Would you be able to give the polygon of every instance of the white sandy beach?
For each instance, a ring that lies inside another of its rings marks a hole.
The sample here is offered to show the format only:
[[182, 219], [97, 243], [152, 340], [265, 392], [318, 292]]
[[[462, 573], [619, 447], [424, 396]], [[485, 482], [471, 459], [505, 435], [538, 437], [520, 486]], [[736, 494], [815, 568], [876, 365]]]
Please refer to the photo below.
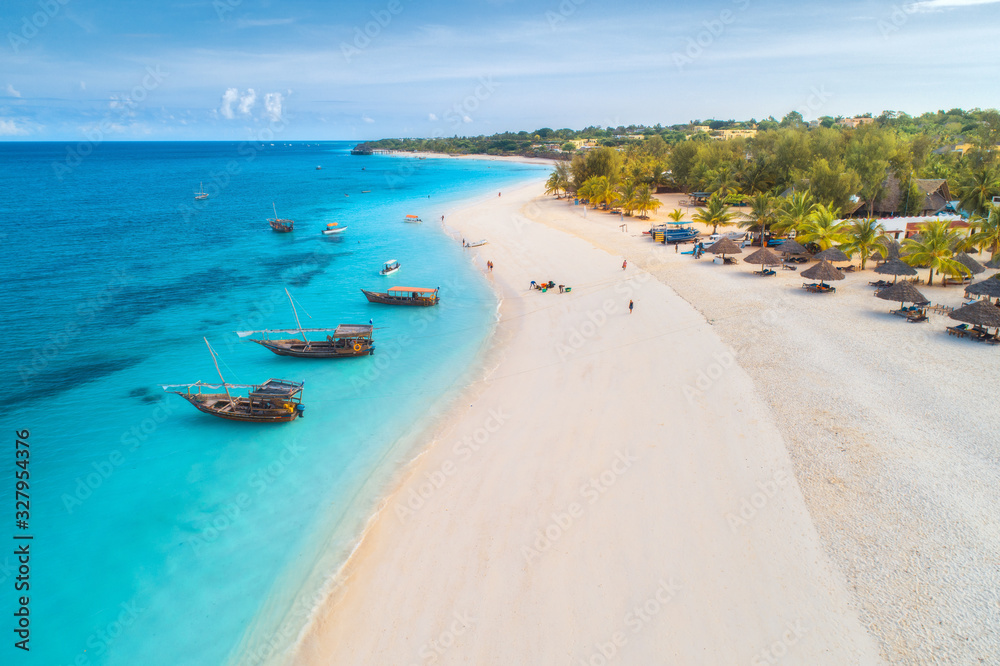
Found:
[[[468, 239], [488, 238], [491, 244], [468, 252], [481, 266], [489, 259], [497, 265], [491, 276], [503, 298], [495, 348], [496, 368], [409, 471], [345, 569], [338, 591], [318, 614], [288, 664], [574, 664], [629, 663], [723, 664], [742, 663], [879, 664], [879, 645], [857, 615], [855, 594], [827, 552], [832, 544], [818, 534], [799, 486], [801, 451], [790, 451], [782, 417], [742, 366], [747, 355], [739, 340], [712, 323], [668, 285], [669, 262], [651, 253], [670, 251], [618, 229], [617, 217], [591, 215], [585, 220], [563, 201], [532, 202], [542, 187], [533, 185], [447, 216], [447, 223]], [[530, 280], [551, 280], [573, 287], [571, 293], [529, 291]], [[810, 412], [801, 419], [813, 430], [827, 423]], [[630, 266], [623, 271], [620, 244], [629, 251]], [[593, 243], [552, 227], [567, 226]]]

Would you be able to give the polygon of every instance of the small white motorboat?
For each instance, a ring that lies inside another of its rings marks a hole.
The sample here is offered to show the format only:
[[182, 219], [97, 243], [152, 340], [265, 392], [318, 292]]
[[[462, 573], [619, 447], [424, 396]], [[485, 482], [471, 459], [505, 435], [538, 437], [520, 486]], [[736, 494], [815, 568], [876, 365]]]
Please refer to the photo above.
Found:
[[488, 240], [484, 239], [472, 242], [468, 242], [465, 247], [477, 247], [485, 245], [488, 243]]
[[382, 269], [380, 271], [380, 275], [387, 276], [399, 270], [400, 266], [399, 262], [395, 260], [390, 260], [385, 262]]
[[325, 235], [333, 235], [342, 233], [346, 231], [348, 227], [346, 226], [340, 226], [335, 222], [331, 222], [333, 223], [328, 223], [326, 227], [322, 232]]

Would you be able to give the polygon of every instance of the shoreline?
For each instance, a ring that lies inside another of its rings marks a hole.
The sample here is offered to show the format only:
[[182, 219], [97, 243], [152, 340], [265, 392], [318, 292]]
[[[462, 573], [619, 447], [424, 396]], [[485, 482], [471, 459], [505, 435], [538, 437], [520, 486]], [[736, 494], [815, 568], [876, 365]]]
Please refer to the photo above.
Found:
[[[618, 634], [616, 616], [624, 597], [659, 595], [669, 627], [643, 633], [627, 645], [631, 655], [694, 655], [711, 643], [716, 656], [748, 660], [797, 615], [815, 626], [796, 648], [826, 664], [878, 654], [857, 620], [839, 578], [820, 548], [781, 441], [749, 382], [700, 314], [647, 272], [606, 267], [614, 259], [590, 244], [523, 217], [542, 187], [534, 183], [511, 194], [446, 216], [447, 224], [466, 237], [495, 236], [503, 225], [503, 240], [475, 250], [476, 261], [497, 260], [494, 277], [504, 297], [491, 355], [500, 360], [468, 408], [457, 402], [458, 420], [443, 428], [418, 457], [396, 491], [380, 506], [397, 510], [396, 520], [382, 511], [343, 570], [344, 583], [319, 613], [285, 664], [342, 663], [377, 657], [386, 663], [428, 663], [427, 641], [455, 627], [446, 662], [521, 663], [530, 644], [550, 661], [566, 659], [567, 650], [583, 658], [594, 649], [591, 638]], [[692, 382], [719, 363], [727, 373], [725, 420], [710, 426], [720, 408], [698, 399], [676, 410], [670, 400], [686, 400], [680, 385], [666, 381], [640, 350], [663, 337], [683, 343], [664, 366]], [[648, 422], [648, 411], [624, 385], [597, 400], [573, 384], [594, 384], [594, 374], [614, 386], [621, 383], [614, 364], [598, 362], [605, 355], [619, 358], [645, 389], [669, 394], [659, 424], [634, 426], [635, 418]], [[573, 295], [524, 293], [542, 247], [551, 253], [545, 264], [576, 275]], [[617, 308], [624, 295], [635, 298], [656, 324], [651, 331], [631, 332]], [[702, 442], [711, 452], [677, 451], [643, 430], [664, 428], [668, 421], [681, 432], [680, 442]], [[755, 511], [745, 530], [726, 518], [764, 488], [767, 511]], [[534, 403], [558, 416], [605, 408], [609, 424], [582, 413], [563, 426], [531, 414]], [[675, 507], [669, 527], [650, 530], [650, 506]], [[585, 494], [573, 479], [579, 473], [610, 481]], [[409, 516], [399, 502], [432, 487], [434, 491]], [[732, 553], [748, 549], [769, 562], [760, 570]], [[686, 548], [675, 543], [678, 532], [715, 545]], [[717, 604], [682, 599], [685, 586], [714, 598]], [[582, 595], [573, 579], [610, 582]], [[744, 447], [752, 442], [761, 448], [754, 461], [738, 462]], [[523, 637], [525, 645], [497, 645], [498, 632]], [[604, 541], [608, 531], [636, 549], [631, 554]], [[597, 561], [568, 557], [578, 549], [603, 553]], [[670, 554], [675, 567], [653, 566], [654, 553]], [[678, 644], [674, 623], [700, 638]], [[566, 323], [578, 337], [551, 344]], [[612, 493], [617, 477], [628, 474], [627, 489]], [[709, 621], [720, 608], [728, 608], [726, 622]], [[683, 475], [698, 469], [715, 471], [700, 479]], [[476, 641], [462, 637], [488, 623]], [[580, 608], [574, 623], [564, 616], [567, 608]], [[605, 266], [580, 268], [598, 255]], [[561, 628], [556, 634], [537, 634], [545, 625]], [[523, 442], [537, 440], [546, 447], [539, 451]], [[633, 338], [620, 349], [615, 337]], [[452, 615], [464, 613], [467, 620], [457, 624]], [[444, 446], [459, 437], [450, 453]], [[516, 386], [527, 377], [533, 385]]]

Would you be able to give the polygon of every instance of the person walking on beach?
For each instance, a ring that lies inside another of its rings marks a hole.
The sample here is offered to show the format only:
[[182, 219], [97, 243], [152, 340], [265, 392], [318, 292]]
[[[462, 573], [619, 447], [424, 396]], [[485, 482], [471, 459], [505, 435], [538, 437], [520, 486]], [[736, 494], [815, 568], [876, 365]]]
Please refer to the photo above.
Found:
[[632, 314], [634, 303], [631, 299], [629, 302], [628, 308], [629, 310], [629, 314]]
[[623, 261], [622, 268], [623, 271], [626, 270], [627, 266], [627, 259]]

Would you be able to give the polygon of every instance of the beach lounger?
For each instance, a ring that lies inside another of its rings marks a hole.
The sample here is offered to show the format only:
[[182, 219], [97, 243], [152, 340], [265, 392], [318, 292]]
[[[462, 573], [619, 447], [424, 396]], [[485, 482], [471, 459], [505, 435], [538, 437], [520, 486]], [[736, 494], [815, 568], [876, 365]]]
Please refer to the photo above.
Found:
[[757, 271], [752, 272], [757, 275], [766, 276], [771, 276], [776, 275], [776, 271], [775, 271], [771, 269], [765, 269], [767, 270]]
[[968, 333], [968, 324], [963, 324], [958, 326], [951, 326], [947, 327], [947, 331], [948, 335], [953, 335], [959, 337], [965, 337]]

